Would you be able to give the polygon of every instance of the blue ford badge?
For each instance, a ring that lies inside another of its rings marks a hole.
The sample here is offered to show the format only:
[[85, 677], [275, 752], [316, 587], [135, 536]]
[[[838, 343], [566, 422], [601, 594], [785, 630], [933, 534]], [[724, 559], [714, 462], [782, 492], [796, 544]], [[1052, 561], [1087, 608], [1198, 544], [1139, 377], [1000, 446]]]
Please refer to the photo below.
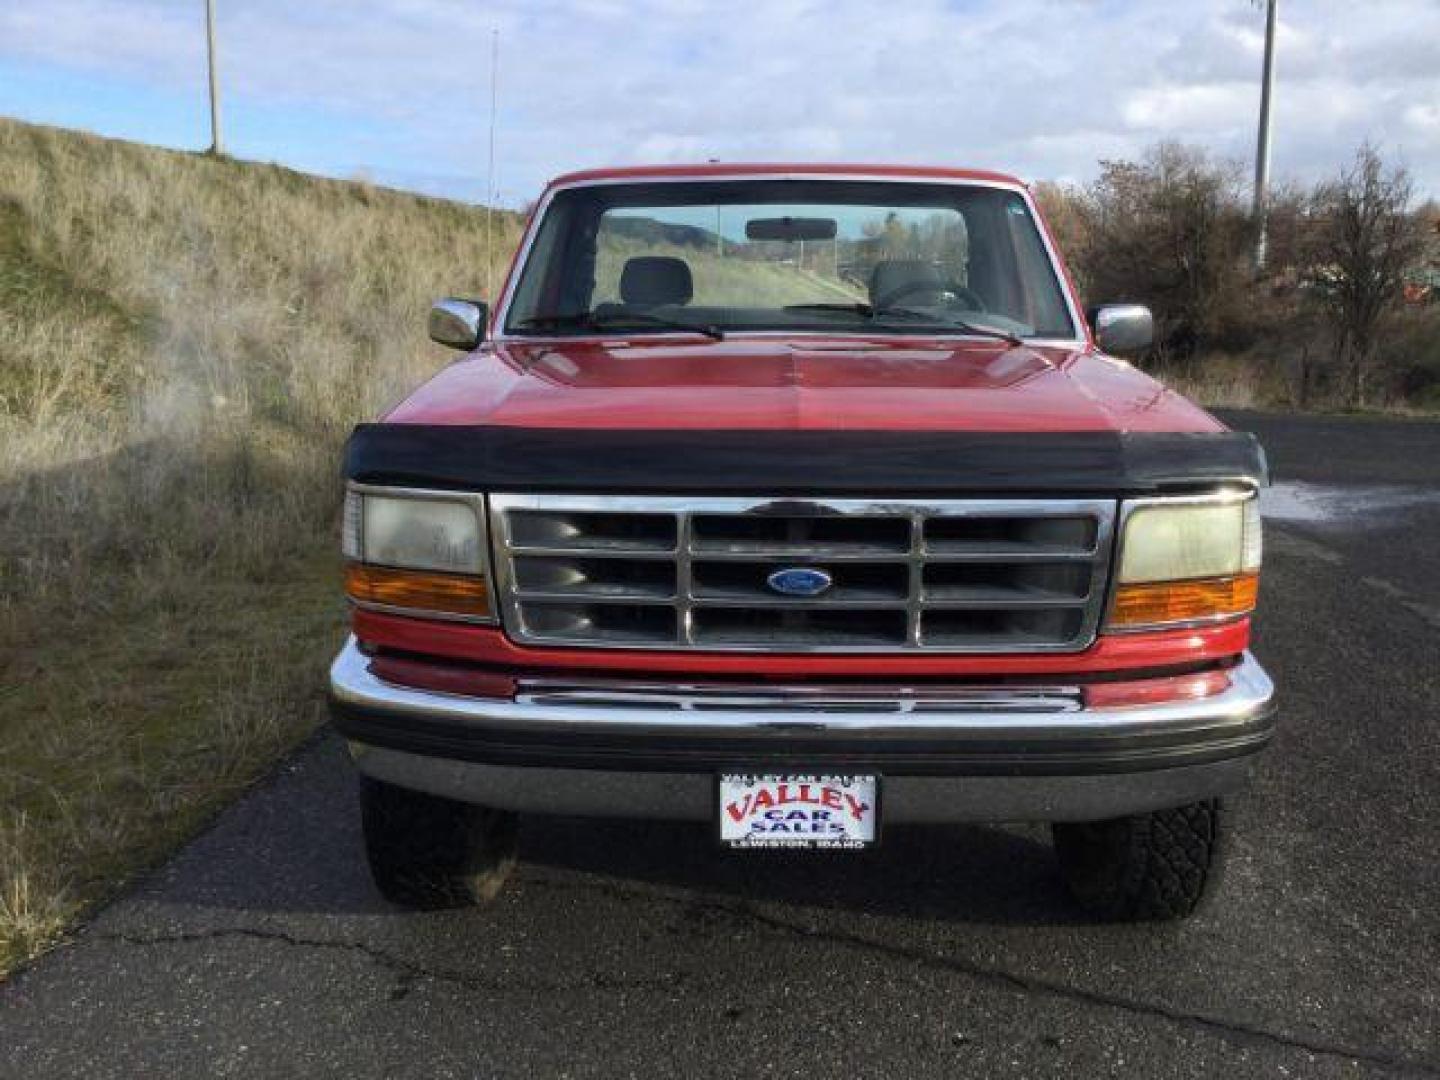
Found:
[[768, 575], [767, 584], [774, 592], [789, 596], [806, 598], [818, 596], [831, 588], [833, 581], [831, 575], [822, 570], [811, 568], [785, 568]]

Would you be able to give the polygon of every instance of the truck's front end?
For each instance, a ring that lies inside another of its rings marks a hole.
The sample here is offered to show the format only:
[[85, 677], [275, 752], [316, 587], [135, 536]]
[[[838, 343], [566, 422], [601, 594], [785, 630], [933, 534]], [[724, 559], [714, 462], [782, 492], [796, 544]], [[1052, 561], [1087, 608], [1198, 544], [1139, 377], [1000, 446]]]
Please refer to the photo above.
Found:
[[[332, 710], [358, 764], [371, 869], [387, 896], [416, 903], [488, 895], [512, 856], [517, 812], [708, 821], [714, 843], [738, 849], [852, 850], [880, 842], [881, 822], [1051, 821], [1064, 872], [1078, 899], [1107, 918], [1183, 916], [1198, 903], [1218, 863], [1221, 796], [1238, 789], [1272, 729], [1271, 684], [1247, 649], [1261, 556], [1257, 490], [1266, 478], [1258, 446], [1098, 348], [1026, 189], [1008, 177], [929, 170], [710, 167], [583, 174], [553, 184], [537, 210], [496, 312], [450, 300], [431, 317], [436, 339], [474, 350], [349, 444], [344, 540], [354, 633], [332, 668]], [[1140, 346], [1149, 332], [1144, 310], [1108, 307], [1094, 318], [1100, 347]]]

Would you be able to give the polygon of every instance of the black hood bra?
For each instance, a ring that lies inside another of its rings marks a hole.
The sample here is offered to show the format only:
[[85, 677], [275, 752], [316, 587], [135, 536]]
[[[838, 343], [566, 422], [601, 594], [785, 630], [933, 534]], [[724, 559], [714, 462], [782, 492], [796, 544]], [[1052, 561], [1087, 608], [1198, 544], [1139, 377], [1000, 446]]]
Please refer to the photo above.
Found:
[[367, 484], [461, 490], [595, 494], [771, 495], [801, 497], [1064, 495], [1134, 496], [1202, 490], [1227, 482], [1261, 486], [1269, 482], [1264, 450], [1250, 433], [983, 432], [534, 428], [482, 425], [364, 424], [355, 427], [344, 452], [344, 477]]

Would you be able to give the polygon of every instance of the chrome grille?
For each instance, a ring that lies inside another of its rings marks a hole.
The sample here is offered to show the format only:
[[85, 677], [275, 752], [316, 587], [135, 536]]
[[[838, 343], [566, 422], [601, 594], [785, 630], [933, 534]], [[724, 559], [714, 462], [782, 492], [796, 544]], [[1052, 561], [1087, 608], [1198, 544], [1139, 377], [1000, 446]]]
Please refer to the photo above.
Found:
[[[1101, 610], [1115, 511], [1113, 500], [896, 500], [628, 497], [498, 494], [490, 497], [497, 588], [507, 632], [521, 643], [619, 648], [824, 652], [940, 651], [944, 652], [1073, 651], [1092, 642]], [[776, 571], [798, 568], [821, 570], [834, 583], [819, 596], [782, 596], [766, 582]]]
[[741, 710], [750, 713], [776, 712], [791, 715], [797, 712], [873, 714], [879, 712], [912, 715], [963, 712], [1003, 715], [1073, 713], [1083, 709], [1083, 694], [1078, 686], [1050, 685], [1010, 686], [962, 686], [920, 687], [900, 685], [827, 686], [822, 684], [746, 685], [629, 683], [604, 680], [520, 679], [514, 701], [524, 705], [641, 709], [672, 712], [711, 712]]

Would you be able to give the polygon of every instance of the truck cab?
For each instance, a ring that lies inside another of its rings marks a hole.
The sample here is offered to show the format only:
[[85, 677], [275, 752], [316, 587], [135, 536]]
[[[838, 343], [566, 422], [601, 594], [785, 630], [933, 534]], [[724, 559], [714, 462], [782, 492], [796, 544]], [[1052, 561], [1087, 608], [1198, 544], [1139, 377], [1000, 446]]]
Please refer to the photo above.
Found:
[[353, 751], [370, 867], [383, 894], [424, 907], [493, 897], [514, 858], [519, 813], [698, 821], [697, 841], [735, 852], [784, 849], [797, 858], [835, 857], [883, 843], [883, 830], [908, 823], [1050, 822], [1062, 877], [1081, 906], [1104, 919], [1182, 918], [1201, 902], [1220, 865], [1223, 797], [1241, 788], [1273, 729], [1273, 686], [1248, 648], [1262, 554], [1257, 492], [1267, 479], [1261, 448], [1119, 357], [1149, 346], [1150, 313], [1127, 303], [1084, 311], [1028, 188], [1013, 177], [977, 171], [869, 166], [712, 165], [598, 170], [558, 178], [540, 199], [495, 306], [451, 297], [431, 309], [431, 338], [464, 354], [375, 423], [359, 425], [346, 446], [343, 543], [352, 632], [331, 669], [331, 716]]

